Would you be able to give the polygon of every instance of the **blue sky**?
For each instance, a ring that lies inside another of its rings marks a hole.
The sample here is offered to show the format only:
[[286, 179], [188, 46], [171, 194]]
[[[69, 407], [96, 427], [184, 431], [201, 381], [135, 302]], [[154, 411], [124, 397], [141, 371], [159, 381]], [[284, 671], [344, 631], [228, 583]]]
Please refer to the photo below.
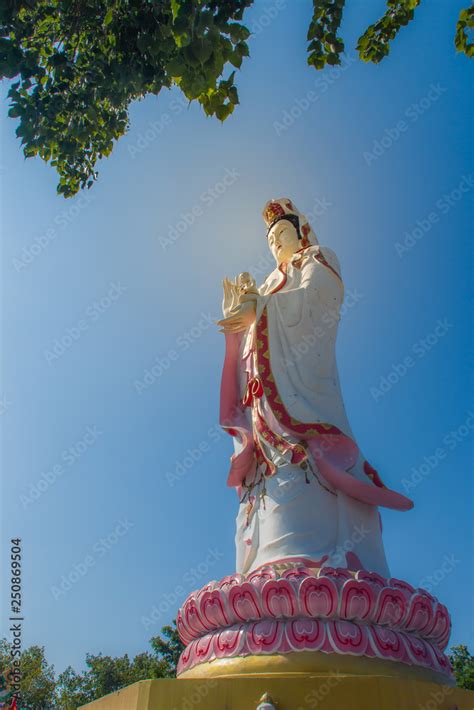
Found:
[[[8, 571], [9, 538], [23, 538], [24, 644], [43, 644], [57, 670], [83, 666], [85, 653], [135, 654], [148, 648], [148, 640], [173, 618], [184, 597], [195, 588], [235, 570], [234, 525], [238, 499], [225, 484], [232, 442], [217, 428], [219, 384], [224, 342], [212, 322], [220, 313], [221, 277], [249, 269], [262, 281], [270, 266], [261, 211], [269, 197], [289, 196], [311, 220], [321, 242], [336, 251], [342, 264], [347, 299], [338, 342], [338, 358], [347, 411], [361, 448], [389, 485], [413, 497], [416, 509], [408, 513], [383, 512], [385, 545], [392, 575], [426, 587], [449, 607], [453, 620], [452, 642], [474, 646], [472, 603], [472, 344], [470, 335], [472, 292], [472, 88], [469, 61], [452, 49], [455, 21], [466, 0], [425, 2], [393, 45], [390, 57], [379, 66], [361, 64], [351, 49], [342, 67], [317, 73], [306, 65], [305, 36], [311, 13], [310, 1], [258, 2], [248, 13], [251, 55], [237, 76], [241, 105], [224, 125], [206, 117], [196, 104], [188, 107], [175, 89], [131, 106], [131, 129], [100, 167], [99, 182], [87, 193], [67, 202], [55, 194], [56, 174], [39, 160], [23, 160], [11, 118], [2, 120], [3, 300], [1, 419], [3, 436], [2, 571]], [[348, 48], [384, 8], [382, 0], [348, 4], [342, 29]]]

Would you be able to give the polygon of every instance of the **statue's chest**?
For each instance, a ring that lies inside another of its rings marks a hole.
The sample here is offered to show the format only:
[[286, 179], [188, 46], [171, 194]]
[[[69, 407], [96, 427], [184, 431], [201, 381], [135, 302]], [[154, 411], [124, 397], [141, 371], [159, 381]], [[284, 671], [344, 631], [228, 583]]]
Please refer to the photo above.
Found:
[[297, 288], [301, 285], [301, 271], [299, 268], [295, 268], [293, 265], [289, 265], [284, 271], [279, 271], [273, 275], [266, 283], [264, 289], [261, 290], [261, 294], [264, 295], [274, 294], [279, 292], [291, 290]]

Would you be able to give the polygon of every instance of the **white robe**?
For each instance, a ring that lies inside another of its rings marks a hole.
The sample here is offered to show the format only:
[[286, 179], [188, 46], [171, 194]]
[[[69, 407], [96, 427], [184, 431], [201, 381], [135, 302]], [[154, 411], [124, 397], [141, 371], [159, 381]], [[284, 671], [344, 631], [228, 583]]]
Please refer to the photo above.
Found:
[[[311, 473], [306, 477], [301, 467], [287, 462], [265, 442], [265, 451], [278, 466], [276, 474], [266, 479], [266, 496], [261, 498], [262, 483], [249, 493], [255, 497], [250, 515], [248, 515], [248, 497], [241, 502], [237, 518], [236, 544], [238, 572], [248, 573], [264, 564], [284, 559], [301, 557], [317, 561], [324, 557], [323, 566], [352, 567], [356, 558], [366, 569], [388, 577], [389, 572], [383, 547], [378, 509], [332, 489], [318, 473], [316, 462], [312, 459], [311, 466], [316, 476]], [[335, 354], [335, 346], [343, 294], [342, 281], [315, 257], [319, 251], [338, 274], [339, 265], [333, 252], [327, 248], [311, 247], [303, 253], [299, 268], [290, 263], [287, 269], [286, 282], [279, 292], [271, 293], [284, 276], [276, 269], [260, 288], [257, 307], [257, 321], [267, 309], [271, 367], [281, 399], [291, 416], [304, 423], [322, 422], [333, 425], [353, 439], [342, 398]], [[243, 343], [240, 375], [241, 391], [243, 395], [248, 376], [256, 375], [255, 362], [249, 354], [255, 345], [255, 334], [253, 326]], [[264, 394], [261, 409], [268, 414], [267, 422], [272, 420], [272, 428], [292, 442], [297, 441], [281, 429], [272, 417]], [[362, 467], [364, 458], [359, 453], [359, 459], [349, 474], [368, 482]], [[240, 449], [238, 440], [234, 439], [237, 454]]]

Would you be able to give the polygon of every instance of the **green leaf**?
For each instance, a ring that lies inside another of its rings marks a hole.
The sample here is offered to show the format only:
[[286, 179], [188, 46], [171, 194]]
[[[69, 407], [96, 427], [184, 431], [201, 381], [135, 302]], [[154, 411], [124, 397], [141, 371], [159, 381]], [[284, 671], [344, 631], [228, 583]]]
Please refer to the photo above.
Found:
[[213, 44], [208, 40], [205, 39], [201, 40], [196, 40], [189, 45], [189, 48], [200, 63], [205, 63], [209, 59], [213, 52]]
[[219, 106], [216, 111], [216, 116], [219, 120], [223, 122], [229, 115], [232, 111], [231, 106], [230, 104], [224, 104], [220, 106]]
[[243, 59], [241, 54], [236, 49], [231, 55], [229, 58], [230, 63], [237, 68], [240, 68]]
[[248, 45], [244, 42], [239, 42], [236, 46], [236, 50], [240, 55], [241, 56], [249, 56], [249, 50]]
[[340, 60], [339, 55], [333, 52], [330, 52], [327, 56], [327, 63], [330, 65], [336, 65], [340, 64]]
[[250, 35], [248, 28], [238, 23], [231, 23], [228, 27], [228, 31], [230, 35], [232, 42], [236, 43], [240, 41], [246, 40]]
[[168, 61], [166, 65], [166, 70], [171, 76], [176, 77], [182, 76], [185, 66], [184, 68], [183, 58], [177, 55]]
[[92, 105], [87, 108], [86, 113], [87, 117], [92, 121], [94, 122], [98, 120], [98, 116], [96, 111], [94, 107]]
[[229, 91], [228, 95], [229, 97], [230, 102], [235, 105], [240, 103], [239, 102], [238, 93], [236, 88], [232, 87]]
[[176, 45], [181, 48], [186, 46], [190, 44], [191, 42], [191, 35], [187, 33], [182, 33], [180, 34], [175, 36]]
[[171, 5], [173, 20], [176, 19], [180, 9], [180, 5], [179, 0], [171, 0]]

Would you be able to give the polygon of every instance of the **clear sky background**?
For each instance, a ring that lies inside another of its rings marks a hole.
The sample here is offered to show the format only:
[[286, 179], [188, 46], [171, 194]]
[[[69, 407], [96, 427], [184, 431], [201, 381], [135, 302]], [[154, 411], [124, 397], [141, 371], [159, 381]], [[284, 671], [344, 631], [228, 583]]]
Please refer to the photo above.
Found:
[[[225, 484], [232, 441], [217, 429], [219, 385], [224, 341], [211, 321], [220, 314], [221, 277], [252, 269], [260, 283], [270, 268], [261, 211], [268, 198], [287, 196], [308, 214], [321, 243], [337, 251], [345, 278], [347, 302], [338, 340], [338, 358], [347, 411], [362, 450], [389, 485], [413, 497], [416, 509], [408, 513], [383, 512], [385, 544], [392, 575], [427, 588], [449, 606], [453, 618], [452, 642], [474, 646], [472, 571], [472, 430], [473, 426], [471, 314], [472, 292], [472, 66], [452, 47], [456, 19], [466, 0], [423, 2], [413, 23], [402, 31], [387, 60], [378, 66], [362, 64], [351, 50], [342, 68], [318, 73], [306, 65], [305, 38], [312, 8], [309, 0], [259, 1], [248, 11], [251, 56], [237, 75], [241, 104], [225, 125], [206, 117], [196, 104], [187, 108], [176, 89], [137, 103], [131, 107], [131, 129], [100, 167], [99, 182], [86, 194], [67, 201], [55, 194], [56, 174], [39, 160], [24, 160], [14, 134], [15, 122], [4, 117], [2, 136], [3, 373], [1, 419], [3, 435], [2, 560], [3, 593], [8, 592], [8, 539], [21, 536], [24, 552], [24, 644], [42, 644], [59, 673], [69, 664], [81, 669], [86, 652], [116, 655], [142, 653], [191, 590], [235, 570], [234, 531], [237, 497]], [[348, 47], [384, 10], [383, 0], [348, 3], [342, 30]], [[5, 598], [1, 628], [7, 633]], [[59, 587], [72, 574], [73, 584]]]

